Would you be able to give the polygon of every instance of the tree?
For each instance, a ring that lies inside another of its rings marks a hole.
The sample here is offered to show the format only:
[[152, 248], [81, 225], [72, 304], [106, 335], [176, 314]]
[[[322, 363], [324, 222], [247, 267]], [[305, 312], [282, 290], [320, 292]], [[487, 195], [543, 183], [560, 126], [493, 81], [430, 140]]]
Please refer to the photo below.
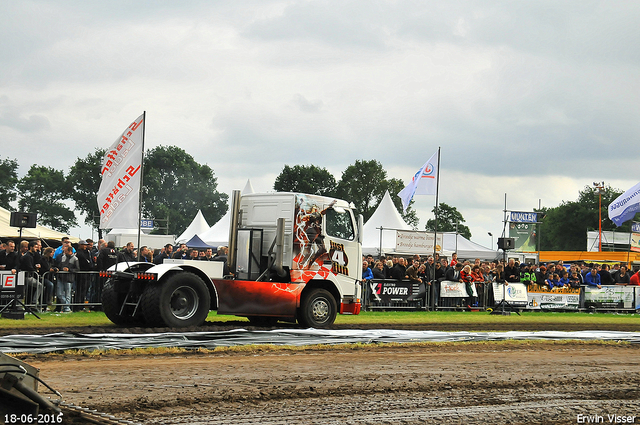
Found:
[[[598, 207], [599, 202], [598, 189], [590, 186], [585, 186], [584, 190], [580, 191], [577, 201], [563, 201], [559, 206], [542, 210], [546, 215], [542, 221], [540, 233], [542, 250], [562, 250], [583, 251], [587, 249], [587, 230], [599, 230], [598, 222], [599, 218]], [[607, 207], [623, 192], [605, 185], [602, 196], [602, 208], [601, 212], [602, 220], [602, 230], [614, 230], [624, 232], [630, 232], [630, 222], [625, 223], [622, 227], [617, 227], [608, 217]]]
[[74, 201], [77, 209], [85, 214], [85, 223], [95, 228], [99, 228], [100, 220], [96, 197], [101, 183], [101, 170], [102, 160], [106, 151], [105, 149], [97, 149], [92, 153], [88, 154], [85, 158], [77, 158], [75, 163], [71, 168], [67, 177], [68, 185], [72, 188], [71, 197]]
[[[434, 207], [432, 211], [437, 219], [438, 221], [438, 232], [451, 232], [456, 231], [456, 226], [458, 234], [460, 234], [469, 240], [472, 236], [469, 227], [463, 224], [465, 221], [461, 213], [454, 207], [442, 202], [438, 207]], [[435, 231], [435, 219], [429, 219], [425, 226], [425, 230], [430, 231]]]
[[[389, 190], [393, 201], [399, 212], [402, 212], [401, 202], [396, 195], [401, 189], [404, 186], [400, 180], [396, 179], [387, 180], [387, 172], [377, 160], [357, 160], [354, 164], [347, 167], [343, 173], [337, 187], [337, 197], [353, 203], [363, 216], [365, 222], [370, 218], [380, 203], [387, 189]], [[408, 209], [406, 216], [412, 221], [415, 214]], [[409, 224], [417, 223], [417, 216], [415, 221]]]
[[313, 165], [296, 165], [292, 167], [285, 165], [282, 171], [275, 180], [274, 189], [280, 192], [296, 192], [334, 197], [336, 193], [336, 181], [334, 176], [325, 168], [320, 168]]
[[73, 210], [66, 205], [65, 200], [69, 199], [70, 192], [63, 172], [49, 167], [32, 165], [27, 174], [18, 182], [17, 187], [20, 193], [20, 198], [18, 202], [19, 207], [22, 211], [38, 213], [38, 222], [59, 231], [68, 233], [70, 228], [78, 224]]
[[173, 146], [159, 146], [147, 152], [145, 161], [142, 203], [144, 212], [148, 218], [161, 219], [169, 219], [169, 234], [178, 234], [188, 227], [199, 208], [209, 223], [215, 223], [225, 214], [228, 208], [228, 195], [217, 192], [217, 180], [212, 169], [207, 165], [198, 164], [193, 157], [180, 148]]
[[10, 159], [0, 159], [0, 170], [2, 170], [2, 177], [0, 180], [0, 205], [10, 210], [9, 204], [17, 199], [17, 195], [16, 186], [18, 182], [18, 176], [17, 172], [18, 164], [16, 159]]

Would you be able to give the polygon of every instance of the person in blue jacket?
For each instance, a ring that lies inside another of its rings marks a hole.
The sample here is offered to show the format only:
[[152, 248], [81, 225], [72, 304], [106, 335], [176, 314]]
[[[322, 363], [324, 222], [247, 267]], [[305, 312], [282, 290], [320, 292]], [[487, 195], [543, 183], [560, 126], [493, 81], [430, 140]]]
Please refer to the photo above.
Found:
[[598, 288], [599, 289], [601, 289], [601, 280], [596, 268], [594, 268], [596, 267], [592, 268], [590, 272], [585, 275], [584, 281], [585, 285], [590, 286], [594, 286]]
[[364, 281], [368, 281], [372, 279], [373, 279], [373, 273], [369, 266], [368, 262], [366, 260], [363, 260], [362, 273], [362, 280]]

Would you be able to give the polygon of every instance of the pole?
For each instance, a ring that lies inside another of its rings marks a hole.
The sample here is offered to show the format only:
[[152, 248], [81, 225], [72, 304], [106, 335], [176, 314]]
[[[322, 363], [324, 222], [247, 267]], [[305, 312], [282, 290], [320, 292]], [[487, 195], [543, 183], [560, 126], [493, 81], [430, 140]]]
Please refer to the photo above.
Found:
[[[437, 177], [436, 187], [435, 206], [435, 213], [434, 236], [434, 245], [433, 252], [434, 262], [436, 257], [437, 238], [438, 222], [438, 209], [439, 189], [439, 185], [440, 177], [439, 179], [440, 171], [440, 146], [438, 149], [438, 154]], [[435, 271], [435, 265], [434, 268]]]
[[137, 246], [138, 250], [137, 257], [137, 261], [140, 261], [141, 257], [141, 251], [140, 247], [141, 237], [141, 227], [142, 205], [142, 190], [143, 186], [144, 164], [144, 145], [145, 141], [146, 119], [146, 111], [144, 111], [143, 114], [142, 142], [142, 157], [140, 173], [139, 200], [138, 223], [138, 231]]

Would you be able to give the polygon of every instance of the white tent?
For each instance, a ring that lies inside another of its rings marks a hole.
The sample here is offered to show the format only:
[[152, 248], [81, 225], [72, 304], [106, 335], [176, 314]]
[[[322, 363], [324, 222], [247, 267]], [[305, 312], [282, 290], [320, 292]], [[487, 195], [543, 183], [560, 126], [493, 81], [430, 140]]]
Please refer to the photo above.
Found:
[[[197, 234], [201, 240], [210, 245], [216, 246], [224, 246], [228, 245], [229, 235], [230, 219], [231, 215], [229, 209], [226, 214], [216, 223], [209, 229], [202, 233]], [[244, 188], [241, 192], [242, 195], [255, 193], [249, 178]]]
[[[22, 238], [34, 238], [56, 240], [60, 241], [62, 237], [66, 236], [69, 237], [72, 243], [77, 243], [80, 239], [68, 235], [40, 225], [38, 225], [34, 228], [22, 228]], [[10, 226], [10, 218], [11, 212], [1, 207], [0, 208], [0, 236], [4, 238], [13, 239], [18, 239], [20, 235], [20, 228]]]
[[[408, 253], [396, 252], [396, 230], [412, 230], [411, 226], [405, 223], [392, 201], [388, 190], [374, 213], [363, 227], [363, 243], [362, 250], [365, 255], [406, 254]], [[499, 253], [468, 240], [461, 235], [453, 233], [443, 233], [443, 255], [449, 256], [452, 252], [457, 252], [459, 258], [464, 259], [479, 258], [483, 260], [491, 260], [496, 258]], [[426, 252], [420, 254], [430, 254]]]
[[190, 240], [194, 235], [203, 233], [210, 228], [200, 209], [198, 212], [191, 223], [187, 228], [176, 240], [177, 243], [184, 243]]
[[376, 210], [369, 219], [363, 226], [363, 254], [367, 254], [379, 255], [381, 244], [380, 228], [382, 227], [382, 253], [386, 252], [395, 251], [396, 243], [396, 230], [412, 230], [411, 226], [403, 220], [392, 201], [389, 193], [387, 190], [381, 202]]

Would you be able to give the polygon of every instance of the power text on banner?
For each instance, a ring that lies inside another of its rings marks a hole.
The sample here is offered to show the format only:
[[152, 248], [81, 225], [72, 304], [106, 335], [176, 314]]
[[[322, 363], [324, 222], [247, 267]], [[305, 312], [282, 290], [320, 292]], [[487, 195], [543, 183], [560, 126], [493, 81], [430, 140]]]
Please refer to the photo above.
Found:
[[142, 171], [144, 114], [130, 124], [116, 141], [112, 145], [104, 156], [101, 170], [102, 180], [98, 193], [97, 201], [100, 212], [100, 229], [115, 228], [138, 228], [139, 203], [140, 195], [139, 191]]

